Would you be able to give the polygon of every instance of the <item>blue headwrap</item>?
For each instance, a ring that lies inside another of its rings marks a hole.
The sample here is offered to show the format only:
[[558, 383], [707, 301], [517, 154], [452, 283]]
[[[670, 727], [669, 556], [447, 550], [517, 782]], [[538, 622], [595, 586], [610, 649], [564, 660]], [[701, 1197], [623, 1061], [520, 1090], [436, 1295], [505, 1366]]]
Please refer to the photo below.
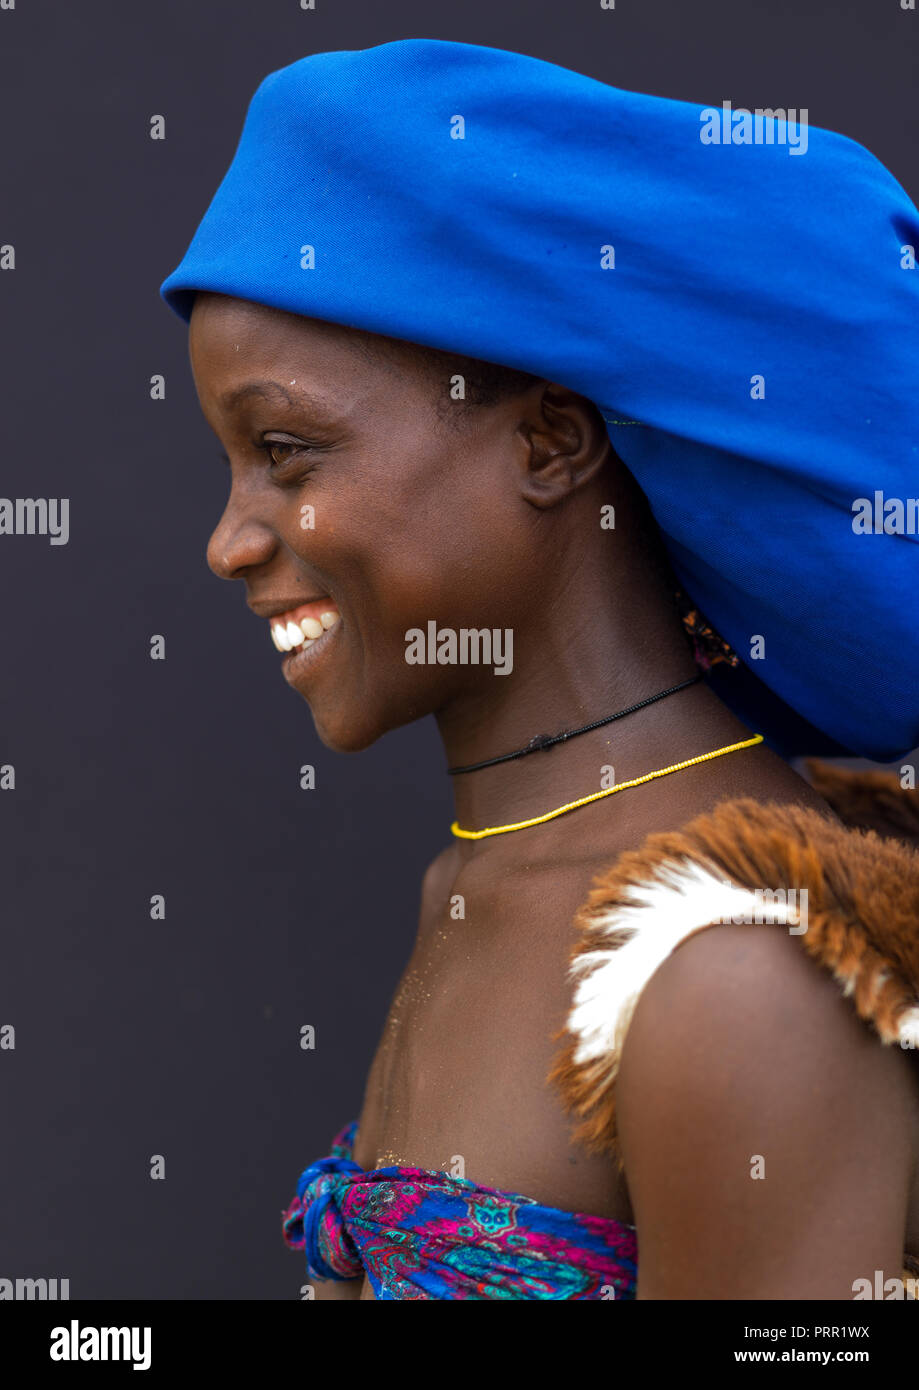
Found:
[[681, 584], [746, 665], [711, 677], [720, 694], [783, 753], [848, 751], [888, 761], [919, 745], [919, 537], [909, 495], [919, 493], [919, 215], [899, 183], [863, 146], [835, 133], [788, 121], [622, 91], [544, 61], [488, 47], [422, 39], [309, 56], [267, 76], [254, 94], [233, 160], [180, 264], [160, 288], [167, 303], [187, 322], [198, 288], [523, 369], [568, 387], [598, 403], [615, 448], [647, 495]]

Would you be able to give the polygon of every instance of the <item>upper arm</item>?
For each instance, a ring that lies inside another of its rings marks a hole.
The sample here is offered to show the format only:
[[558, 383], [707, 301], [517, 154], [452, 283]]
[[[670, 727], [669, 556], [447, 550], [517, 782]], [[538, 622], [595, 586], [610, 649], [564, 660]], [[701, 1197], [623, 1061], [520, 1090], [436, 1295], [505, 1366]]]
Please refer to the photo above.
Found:
[[623, 1047], [617, 1089], [618, 1134], [638, 1233], [640, 1299], [853, 1298], [853, 1280], [900, 1274], [912, 1162], [912, 1080], [901, 1050], [885, 1046], [857, 1017], [835, 981], [812, 962], [780, 926], [714, 926], [691, 937], [659, 967], [641, 994]]

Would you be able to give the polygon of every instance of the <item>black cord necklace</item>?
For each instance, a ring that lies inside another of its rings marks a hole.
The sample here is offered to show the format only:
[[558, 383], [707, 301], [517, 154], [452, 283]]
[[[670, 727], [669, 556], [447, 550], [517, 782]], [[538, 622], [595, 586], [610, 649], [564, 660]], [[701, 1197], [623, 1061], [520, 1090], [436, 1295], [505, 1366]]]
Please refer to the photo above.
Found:
[[553, 736], [537, 735], [525, 746], [515, 751], [468, 765], [448, 768], [447, 775], [459, 775], [525, 756], [530, 753], [547, 749], [555, 745], [619, 719], [698, 682], [703, 677], [701, 672], [681, 683], [660, 692], [616, 713], [592, 722], [574, 730], [564, 731]]

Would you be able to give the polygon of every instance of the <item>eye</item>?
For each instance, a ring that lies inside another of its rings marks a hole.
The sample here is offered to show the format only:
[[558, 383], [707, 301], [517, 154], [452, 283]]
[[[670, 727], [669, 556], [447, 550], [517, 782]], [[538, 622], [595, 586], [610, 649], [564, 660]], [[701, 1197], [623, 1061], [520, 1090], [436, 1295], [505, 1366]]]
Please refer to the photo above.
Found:
[[[278, 469], [283, 469], [291, 460], [292, 456], [304, 451], [308, 451], [311, 446], [306, 446], [286, 441], [280, 441], [264, 440], [261, 446], [267, 454], [272, 464]], [[281, 455], [278, 457], [276, 451]]]
[[262, 436], [256, 447], [268, 457], [270, 475], [279, 483], [300, 485], [318, 466], [318, 461], [315, 457], [323, 446], [302, 440], [273, 439]]
[[[290, 464], [300, 455], [308, 455], [316, 451], [319, 446], [299, 442], [262, 439], [253, 446], [267, 456], [273, 473], [281, 473], [289, 469]], [[227, 465], [231, 465], [231, 461], [225, 450], [219, 450], [218, 457]], [[303, 469], [301, 460], [300, 469], [304, 474], [310, 472], [318, 465], [313, 461], [308, 468]]]

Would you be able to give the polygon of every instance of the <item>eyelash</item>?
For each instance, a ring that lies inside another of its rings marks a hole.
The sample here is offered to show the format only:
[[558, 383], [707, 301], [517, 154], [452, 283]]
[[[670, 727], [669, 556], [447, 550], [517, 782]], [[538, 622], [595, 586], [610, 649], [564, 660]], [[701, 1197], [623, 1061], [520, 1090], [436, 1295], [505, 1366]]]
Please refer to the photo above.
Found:
[[[271, 456], [271, 449], [287, 449], [297, 453], [312, 451], [316, 446], [298, 444], [288, 441], [261, 441], [254, 446], [261, 452], [266, 455], [270, 469], [274, 472], [282, 472], [290, 462], [290, 458], [283, 463], [277, 463]], [[300, 477], [304, 478], [314, 471], [318, 464], [314, 461], [310, 466], [300, 472]], [[226, 452], [221, 450], [218, 455], [228, 466], [231, 462]]]

